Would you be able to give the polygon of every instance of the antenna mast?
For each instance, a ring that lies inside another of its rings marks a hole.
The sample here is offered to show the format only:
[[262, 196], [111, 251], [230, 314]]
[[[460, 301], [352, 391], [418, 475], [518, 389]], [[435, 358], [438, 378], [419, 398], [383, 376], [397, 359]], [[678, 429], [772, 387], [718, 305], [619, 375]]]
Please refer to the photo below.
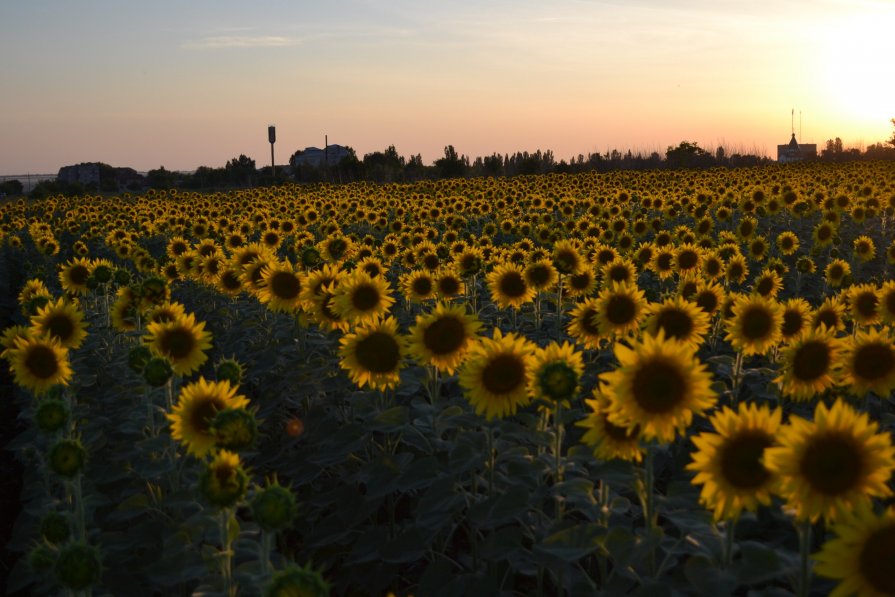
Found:
[[794, 108], [792, 108], [791, 111], [791, 132], [793, 135], [794, 137]]

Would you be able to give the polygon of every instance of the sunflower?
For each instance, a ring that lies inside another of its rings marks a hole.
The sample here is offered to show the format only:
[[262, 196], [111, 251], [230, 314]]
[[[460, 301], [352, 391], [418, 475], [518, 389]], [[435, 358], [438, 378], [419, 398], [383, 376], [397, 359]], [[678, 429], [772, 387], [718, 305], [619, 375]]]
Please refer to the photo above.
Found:
[[20, 305], [27, 303], [33, 298], [38, 296], [51, 297], [51, 294], [42, 280], [35, 278], [26, 281], [18, 295], [17, 300]]
[[779, 446], [765, 450], [765, 466], [781, 478], [779, 493], [793, 510], [797, 519], [815, 521], [820, 517], [833, 522], [844, 510], [853, 510], [874, 497], [890, 496], [892, 492], [887, 483], [895, 466], [895, 453], [889, 432], [878, 433], [878, 424], [870, 421], [867, 414], [856, 412], [841, 399], [837, 399], [831, 408], [819, 402], [816, 408], [813, 422], [794, 416], [777, 437]]
[[585, 265], [585, 261], [575, 244], [570, 240], [560, 240], [554, 244], [552, 258], [555, 269], [562, 275], [568, 275], [578, 273]]
[[475, 335], [483, 324], [474, 316], [468, 314], [465, 307], [459, 304], [449, 305], [440, 302], [429, 314], [417, 316], [415, 325], [409, 329], [410, 341], [410, 352], [421, 364], [434, 366], [439, 371], [452, 375], [462, 361], [475, 339]]
[[337, 265], [329, 264], [324, 264], [321, 268], [310, 272], [307, 275], [300, 296], [303, 305], [306, 310], [312, 310], [315, 299], [323, 293], [323, 288], [329, 286], [331, 291], [336, 287], [341, 280], [346, 275]]
[[887, 397], [895, 387], [895, 340], [890, 327], [879, 329], [872, 328], [866, 331], [858, 331], [845, 348], [842, 360], [843, 370], [842, 382], [854, 395], [861, 396], [871, 391], [882, 397]]
[[895, 280], [890, 280], [883, 283], [878, 292], [879, 308], [880, 316], [883, 322], [891, 324], [895, 324]]
[[793, 255], [800, 248], [800, 242], [798, 236], [793, 232], [788, 230], [779, 234], [776, 240], [777, 247], [782, 255], [787, 256]]
[[593, 411], [575, 425], [587, 429], [581, 438], [581, 442], [592, 448], [594, 456], [603, 460], [618, 459], [635, 462], [641, 462], [644, 450], [640, 442], [639, 427], [636, 423], [633, 427], [622, 427], [610, 422], [608, 416], [611, 404], [610, 400], [601, 394], [595, 394], [594, 399], [587, 399], [584, 403]]
[[[14, 348], [16, 339], [19, 338], [27, 339], [32, 337], [32, 330], [29, 326], [17, 325], [13, 325], [4, 329], [0, 341], [0, 345], [5, 349], [9, 349]], [[0, 356], [4, 356], [1, 353]]]
[[241, 275], [241, 269], [234, 264], [230, 264], [223, 267], [214, 281], [215, 288], [221, 293], [230, 297], [235, 297], [240, 295], [243, 291], [243, 281]]
[[833, 241], [836, 234], [836, 230], [833, 224], [824, 220], [815, 227], [812, 233], [813, 247], [817, 249], [826, 247], [832, 244]]
[[837, 538], [827, 540], [822, 546], [820, 551], [812, 556], [816, 563], [814, 570], [819, 576], [842, 580], [831, 593], [830, 597], [846, 597], [853, 594], [862, 597], [883, 597], [895, 594], [895, 569], [892, 565], [895, 557], [895, 507], [890, 507], [880, 515], [875, 514], [871, 506], [865, 504], [860, 506], [853, 512], [843, 512], [842, 517], [830, 528]]
[[726, 321], [727, 335], [725, 339], [730, 342], [735, 350], [742, 351], [744, 355], [764, 354], [778, 343], [781, 337], [780, 330], [782, 323], [782, 306], [772, 298], [766, 298], [760, 295], [740, 296], [732, 307], [733, 317]]
[[431, 271], [424, 269], [414, 270], [402, 275], [400, 281], [400, 285], [408, 301], [418, 303], [435, 297], [436, 293], [436, 287], [435, 280]]
[[24, 337], [18, 336], [14, 341], [13, 347], [5, 350], [2, 355], [8, 360], [16, 384], [30, 390], [37, 395], [42, 394], [57, 384], [67, 385], [72, 376], [72, 370], [68, 358], [68, 351], [57, 339], [49, 336], [35, 337]]
[[723, 287], [719, 284], [713, 281], [698, 281], [696, 287], [696, 291], [690, 300], [703, 310], [709, 317], [713, 316], [721, 307], [725, 297], [725, 293]]
[[340, 316], [355, 325], [370, 322], [387, 315], [389, 309], [395, 301], [390, 294], [390, 289], [387, 281], [383, 278], [372, 278], [364, 272], [355, 271], [343, 278], [336, 290], [333, 308]]
[[831, 287], [836, 288], [842, 285], [844, 279], [851, 274], [851, 268], [848, 262], [838, 258], [830, 261], [824, 271], [825, 280]]
[[259, 300], [274, 312], [282, 312], [293, 313], [299, 310], [301, 306], [300, 294], [305, 281], [304, 274], [296, 270], [294, 266], [287, 262], [275, 261], [265, 265], [261, 272], [260, 287], [256, 293]]
[[38, 310], [37, 314], [31, 317], [30, 322], [33, 329], [33, 335], [37, 336], [48, 335], [58, 340], [65, 349], [78, 349], [87, 335], [86, 329], [88, 325], [84, 320], [84, 312], [75, 304], [59, 297], [55, 302], [49, 303]]
[[460, 276], [456, 273], [452, 267], [444, 267], [435, 273], [435, 283], [438, 296], [442, 299], [448, 299], [463, 295], [466, 291], [465, 284]]
[[173, 371], [178, 375], [189, 375], [200, 367], [207, 359], [205, 351], [211, 348], [211, 334], [204, 329], [205, 322], [196, 322], [194, 314], [190, 313], [168, 322], [149, 323], [146, 329], [147, 333], [144, 339], [154, 353], [169, 360]]
[[861, 262], [866, 262], [872, 260], [876, 254], [876, 248], [873, 240], [864, 234], [854, 239], [853, 246], [854, 254], [858, 257]]
[[60, 267], [58, 277], [63, 290], [72, 295], [86, 295], [88, 292], [87, 282], [92, 272], [93, 264], [90, 260], [82, 257], [74, 259]]
[[850, 315], [852, 320], [856, 325], [867, 326], [879, 323], [880, 319], [880, 310], [879, 291], [874, 285], [868, 284], [859, 284], [848, 288], [845, 292]]
[[237, 388], [232, 386], [228, 380], [207, 382], [203, 376], [197, 381], [186, 385], [181, 389], [177, 402], [173, 407], [172, 412], [166, 415], [171, 424], [172, 437], [182, 443], [189, 453], [202, 458], [214, 449], [216, 441], [214, 432], [211, 424], [218, 412], [228, 409], [248, 408], [249, 402], [245, 396], [236, 394]]
[[645, 323], [645, 332], [650, 335], [656, 335], [661, 331], [667, 339], [676, 340], [689, 344], [695, 349], [701, 344], [705, 335], [709, 329], [709, 319], [705, 312], [695, 304], [680, 297], [667, 299], [661, 303], [651, 303], [648, 308], [648, 316]]
[[570, 321], [566, 329], [567, 333], [579, 344], [586, 348], [595, 350], [600, 348], [600, 342], [603, 337], [598, 321], [600, 314], [596, 298], [588, 298], [575, 305], [569, 315]]
[[531, 301], [535, 295], [535, 290], [525, 282], [524, 271], [519, 265], [509, 262], [504, 262], [488, 273], [486, 277], [492, 300], [499, 308], [520, 308], [523, 304]]
[[529, 395], [536, 400], [543, 400], [553, 403], [561, 403], [565, 406], [570, 406], [569, 400], [575, 397], [579, 389], [579, 382], [584, 370], [584, 363], [580, 352], [576, 352], [573, 344], [565, 342], [561, 345], [556, 342], [552, 342], [545, 347], [536, 349], [530, 363], [530, 377], [528, 387]]
[[667, 339], [661, 329], [656, 336], [646, 335], [630, 348], [620, 343], [615, 343], [615, 355], [620, 365], [615, 370], [599, 375], [599, 381], [611, 402], [609, 422], [627, 429], [639, 424], [644, 440], [672, 441], [677, 431], [683, 431], [691, 422], [694, 414], [701, 414], [715, 404], [717, 397], [711, 386], [711, 376], [705, 365], [700, 362], [692, 345], [673, 339]]
[[811, 315], [811, 306], [805, 299], [799, 298], [794, 298], [786, 301], [783, 306], [781, 333], [782, 340], [785, 342], [797, 337], [804, 330], [808, 327]]
[[550, 259], [542, 258], [528, 264], [525, 268], [523, 274], [526, 284], [532, 288], [537, 292], [548, 291], [554, 287], [558, 279], [558, 273]]
[[601, 268], [602, 279], [604, 284], [608, 286], [614, 283], [619, 283], [623, 282], [632, 284], [636, 284], [637, 270], [636, 266], [628, 259], [617, 257]]
[[137, 326], [136, 322], [138, 317], [137, 306], [139, 301], [131, 287], [125, 286], [118, 289], [116, 295], [116, 299], [110, 310], [110, 321], [113, 328], [118, 331], [123, 332], [135, 330]]
[[528, 404], [530, 400], [527, 389], [531, 374], [530, 362], [536, 346], [524, 337], [511, 333], [504, 335], [495, 327], [492, 338], [480, 338], [479, 342], [472, 348], [459, 374], [459, 382], [476, 413], [484, 416], [489, 420], [514, 414], [519, 407]]
[[577, 298], [591, 296], [596, 287], [597, 280], [593, 270], [589, 265], [585, 265], [579, 272], [569, 275], [565, 280], [564, 287], [569, 297]]
[[780, 275], [776, 270], [768, 268], [762, 271], [760, 275], [756, 278], [751, 291], [763, 297], [775, 298], [783, 287], [782, 279]]
[[673, 248], [667, 246], [656, 249], [649, 267], [663, 280], [667, 279], [673, 276], [674, 272], [674, 264], [675, 252]]
[[614, 283], [601, 290], [594, 303], [597, 312], [595, 316], [600, 336], [609, 339], [620, 337], [636, 332], [639, 328], [646, 310], [647, 301], [644, 292], [634, 283]]
[[837, 332], [841, 331], [845, 329], [845, 307], [838, 296], [828, 296], [818, 308], [814, 312], [811, 317], [811, 327], [816, 328], [824, 325], [830, 329]]
[[780, 375], [773, 381], [780, 387], [782, 395], [798, 400], [806, 400], [822, 393], [837, 383], [839, 365], [842, 348], [842, 341], [836, 338], [834, 333], [825, 326], [811, 330], [806, 330], [792, 340], [782, 353], [782, 366]]
[[306, 304], [305, 308], [320, 327], [327, 331], [338, 331], [345, 332], [349, 330], [351, 326], [351, 322], [342, 317], [334, 308], [335, 294], [335, 288], [338, 283], [333, 283], [322, 286], [318, 293], [313, 294]]
[[156, 322], [168, 322], [173, 321], [180, 317], [184, 316], [186, 313], [184, 305], [178, 302], [165, 302], [149, 310], [146, 314], [146, 319], [147, 323]]
[[709, 280], [715, 280], [719, 278], [723, 275], [725, 267], [725, 263], [715, 251], [705, 251], [703, 257], [701, 271], [704, 277]]
[[736, 412], [726, 406], [711, 416], [710, 420], [715, 432], [704, 432], [692, 438], [697, 450], [692, 453], [692, 462], [685, 468], [696, 473], [691, 483], [702, 486], [699, 502], [713, 512], [715, 520], [735, 520], [743, 510], [754, 512], [760, 504], [769, 506], [777, 479], [764, 465], [762, 459], [765, 449], [771, 447], [781, 426], [782, 411], [778, 409], [770, 410], [767, 405], [740, 404]]
[[368, 385], [372, 388], [384, 390], [395, 387], [400, 382], [399, 373], [403, 365], [403, 357], [406, 351], [406, 338], [398, 334], [398, 322], [393, 316], [360, 324], [352, 332], [340, 338], [340, 366], [348, 371], [352, 381], [362, 388]]
[[749, 272], [747, 262], [744, 256], [737, 254], [733, 254], [727, 261], [724, 276], [729, 284], [741, 284], [747, 277]]

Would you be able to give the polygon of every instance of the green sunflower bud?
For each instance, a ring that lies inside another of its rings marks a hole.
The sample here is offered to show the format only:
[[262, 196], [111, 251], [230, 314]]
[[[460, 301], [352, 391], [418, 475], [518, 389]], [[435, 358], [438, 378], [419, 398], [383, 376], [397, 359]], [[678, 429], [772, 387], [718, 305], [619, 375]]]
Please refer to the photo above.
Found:
[[143, 370], [143, 375], [146, 382], [152, 387], [160, 387], [166, 384], [171, 377], [173, 373], [170, 363], [166, 359], [159, 357], [152, 357], [146, 364]]
[[265, 597], [285, 597], [293, 595], [300, 595], [304, 597], [328, 597], [330, 589], [329, 584], [325, 582], [320, 573], [309, 566], [299, 567], [295, 565], [291, 565], [283, 570], [276, 572], [271, 579], [264, 593]]
[[312, 268], [318, 265], [321, 261], [321, 254], [314, 246], [304, 247], [301, 253], [300, 260], [303, 266], [307, 268]]
[[34, 572], [41, 573], [45, 573], [52, 570], [56, 561], [56, 552], [46, 544], [42, 543], [33, 548], [29, 553], [27, 561], [30, 567]]
[[213, 505], [225, 508], [233, 506], [245, 496], [248, 484], [248, 477], [241, 465], [238, 455], [222, 450], [201, 474], [199, 482], [200, 491], [208, 501]]
[[153, 355], [149, 347], [144, 344], [140, 344], [131, 349], [128, 356], [128, 365], [134, 372], [139, 374], [142, 373], [146, 365]]
[[92, 275], [87, 278], [85, 284], [88, 290], [95, 290], [99, 287], [100, 283], [95, 276]]
[[225, 449], [236, 451], [250, 447], [254, 442], [257, 436], [257, 424], [254, 416], [251, 412], [244, 409], [224, 409], [217, 413], [211, 423], [210, 428], [215, 437], [218, 446]]
[[103, 284], [108, 283], [112, 279], [113, 273], [112, 269], [106, 265], [100, 264], [95, 267], [92, 273], [92, 277], [95, 278], [98, 283]]
[[114, 280], [117, 285], [122, 286], [126, 285], [130, 282], [131, 278], [130, 272], [125, 269], [117, 269], [114, 274]]
[[536, 382], [545, 396], [553, 401], [558, 402], [571, 399], [578, 385], [578, 377], [575, 371], [567, 364], [561, 361], [547, 364], [540, 373], [537, 378]]
[[40, 523], [40, 533], [49, 543], [58, 545], [67, 541], [70, 535], [70, 529], [68, 517], [61, 513], [57, 512], [48, 512], [42, 519]]
[[49, 304], [51, 297], [44, 295], [36, 295], [27, 300], [22, 306], [23, 312], [29, 316], [36, 315], [41, 308]]
[[63, 547], [60, 551], [55, 564], [55, 573], [58, 581], [67, 588], [77, 591], [84, 589], [100, 581], [102, 570], [100, 552], [94, 547], [81, 543], [73, 543]]
[[236, 387], [241, 383], [243, 375], [243, 369], [241, 364], [235, 359], [222, 359], [217, 365], [216, 370], [216, 374], [218, 381], [229, 381], [232, 386]]
[[291, 491], [277, 484], [259, 490], [251, 501], [250, 505], [253, 517], [260, 527], [266, 531], [278, 531], [286, 528], [297, 515], [297, 507], [295, 497]]
[[55, 443], [50, 450], [48, 457], [48, 463], [52, 471], [57, 474], [64, 477], [72, 478], [82, 471], [86, 463], [87, 453], [80, 441], [71, 439], [62, 439]]
[[57, 431], [67, 424], [70, 414], [67, 404], [62, 399], [56, 398], [45, 398], [38, 404], [35, 414], [35, 422], [39, 429], [45, 433], [51, 434]]

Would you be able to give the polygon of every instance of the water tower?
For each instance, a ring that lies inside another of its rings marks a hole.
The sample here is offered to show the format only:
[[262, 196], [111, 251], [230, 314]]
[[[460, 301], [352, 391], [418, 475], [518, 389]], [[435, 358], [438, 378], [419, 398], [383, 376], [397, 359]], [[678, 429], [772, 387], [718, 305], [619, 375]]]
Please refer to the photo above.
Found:
[[274, 125], [268, 125], [268, 139], [271, 146], [271, 171], [272, 177], [275, 177], [274, 145], [276, 140], [276, 130]]

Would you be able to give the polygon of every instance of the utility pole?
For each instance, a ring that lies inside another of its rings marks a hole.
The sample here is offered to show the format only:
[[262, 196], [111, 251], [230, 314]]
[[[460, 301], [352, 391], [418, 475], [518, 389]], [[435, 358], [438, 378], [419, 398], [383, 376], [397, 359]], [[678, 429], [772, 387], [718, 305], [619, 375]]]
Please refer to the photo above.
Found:
[[269, 142], [271, 146], [271, 170], [272, 178], [275, 178], [275, 171], [274, 150], [274, 146], [276, 139], [276, 130], [274, 125], [268, 125], [268, 136]]

